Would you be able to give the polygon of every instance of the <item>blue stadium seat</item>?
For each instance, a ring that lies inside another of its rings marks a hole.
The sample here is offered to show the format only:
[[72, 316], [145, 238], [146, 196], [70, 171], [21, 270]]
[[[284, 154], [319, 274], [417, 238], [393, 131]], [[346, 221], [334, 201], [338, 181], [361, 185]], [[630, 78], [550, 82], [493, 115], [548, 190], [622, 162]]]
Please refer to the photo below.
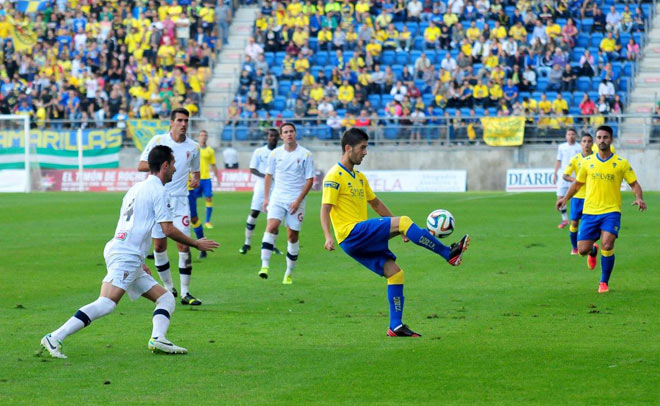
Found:
[[386, 66], [390, 66], [394, 64], [395, 64], [396, 56], [395, 52], [391, 50], [387, 50], [382, 53], [381, 60], [382, 65]]
[[623, 70], [623, 63], [621, 62], [613, 62], [612, 65], [612, 70], [614, 75], [614, 79], [617, 80], [620, 78], [621, 78]]
[[347, 63], [354, 55], [354, 51], [347, 51], [343, 53], [344, 58], [344, 62]]
[[[411, 51], [410, 52], [409, 63], [413, 65], [416, 61], [417, 59], [421, 57], [422, 52], [418, 50], [413, 50]], [[427, 60], [428, 59], [432, 61], [431, 57], [435, 58], [435, 55], [429, 55], [433, 52], [434, 53], [435, 51], [426, 51], [427, 56]]]
[[419, 31], [418, 29], [419, 34], [423, 36], [425, 31], [429, 26], [429, 24], [427, 21], [423, 21], [419, 23]]
[[275, 55], [275, 65], [279, 66], [280, 65], [281, 65], [286, 56], [286, 53], [284, 52], [276, 52]]
[[532, 93], [532, 98], [537, 101], [540, 101], [541, 99], [542, 92], [540, 91], [536, 91]]
[[[643, 35], [643, 33], [638, 32], [634, 32], [636, 33], [633, 33], [633, 38], [635, 41], [640, 47], [641, 50], [644, 47], [645, 43]], [[625, 45], [627, 44], [623, 44], [621, 45]], [[646, 14], [647, 16], [649, 15], [647, 14]]]
[[603, 38], [603, 34], [601, 33], [592, 33], [591, 35], [590, 42], [591, 46], [597, 47], [598, 48]]
[[470, 108], [464, 107], [462, 108], [460, 108], [461, 115], [464, 117], [469, 117], [471, 114]]
[[428, 92], [422, 94], [422, 99], [426, 107], [432, 105], [434, 99], [434, 95], [432, 93]]
[[597, 93], [601, 80], [599, 79], [595, 79], [597, 80], [592, 80], [592, 84], [591, 89], [592, 91], [596, 91]]
[[485, 112], [484, 108], [478, 107], [476, 108], [475, 109], [475, 113], [477, 117], [480, 117], [484, 116]]
[[313, 36], [309, 38], [309, 45], [311, 49], [315, 52], [318, 50], [318, 38]]
[[597, 102], [599, 98], [598, 92], [596, 91], [590, 91], [588, 92], [589, 98], [595, 102]]
[[571, 53], [571, 61], [579, 62], [580, 58], [584, 55], [585, 49], [584, 47], [577, 47], [573, 49]]
[[314, 62], [316, 65], [323, 66], [327, 65], [329, 62], [329, 56], [327, 52], [319, 52], [315, 54]]
[[553, 101], [557, 98], [557, 92], [553, 91], [549, 91], [545, 92], [546, 95], [548, 100]]
[[589, 39], [589, 34], [584, 32], [580, 32], [578, 35], [576, 42], [576, 46], [579, 47], [588, 47], [590, 42]]
[[456, 112], [459, 111], [455, 108], [448, 108], [444, 110], [448, 113], [450, 117], [452, 117], [456, 116]]
[[280, 77], [282, 74], [282, 67], [280, 66], [274, 66], [270, 68], [275, 77]]
[[586, 76], [582, 76], [578, 78], [577, 83], [577, 89], [583, 92], [586, 92], [590, 90], [591, 86], [591, 78]]
[[313, 75], [316, 80], [318, 77], [319, 72], [325, 68], [324, 66], [314, 65], [312, 65], [310, 71], [312, 75]]
[[243, 126], [238, 126], [240, 127], [236, 127], [236, 139], [239, 141], [246, 141], [248, 138], [248, 128]]
[[276, 96], [274, 99], [273, 105], [273, 109], [282, 111], [286, 109], [286, 98], [283, 96]]
[[269, 66], [273, 66], [275, 62], [275, 53], [271, 52], [265, 52], [264, 54], [264, 58], [265, 62], [267, 62]]
[[321, 140], [326, 140], [331, 138], [331, 131], [330, 127], [324, 126], [315, 126], [312, 131], [315, 137]]
[[381, 96], [378, 94], [370, 94], [368, 97], [368, 99], [374, 109], [378, 110], [380, 108], [381, 104]]
[[284, 97], [288, 96], [289, 91], [291, 86], [291, 82], [287, 80], [283, 80], [279, 82], [278, 87], [278, 95], [280, 96], [284, 96]]
[[392, 96], [389, 94], [383, 94], [381, 97], [381, 105], [383, 108], [389, 103], [393, 100], [393, 96]]
[[633, 76], [633, 72], [634, 62], [627, 62], [623, 65], [623, 69], [624, 75], [629, 77]]
[[496, 116], [497, 114], [497, 109], [494, 107], [489, 107], [488, 109], [490, 116]]
[[589, 17], [586, 17], [581, 20], [581, 32], [585, 32], [587, 33], [591, 32], [592, 27], [594, 22], [593, 18]]
[[420, 51], [424, 49], [424, 38], [421, 36], [417, 36], [414, 40], [414, 49], [419, 50], [421, 50]]
[[384, 138], [389, 140], [393, 140], [398, 138], [398, 133], [399, 129], [397, 124], [393, 124], [385, 127], [384, 132]]
[[234, 127], [229, 126], [225, 126], [222, 132], [221, 137], [222, 141], [232, 141], [233, 137], [234, 129]]
[[[406, 25], [411, 34], [411, 37], [415, 37], [417, 35], [418, 31], [418, 24], [415, 22], [407, 22]], [[423, 37], [423, 32], [421, 34]]]
[[275, 117], [282, 113], [281, 110], [270, 109], [269, 112], [270, 116], [274, 118]]
[[569, 115], [581, 115], [581, 112], [579, 107], [578, 107], [573, 106], [569, 107]]
[[338, 109], [337, 111], [337, 115], [342, 118], [346, 116], [347, 112], [347, 110], [345, 109]]
[[401, 76], [402, 76], [403, 66], [401, 65], [392, 65], [391, 68], [395, 76], [400, 80]]
[[519, 92], [518, 96], [518, 100], [521, 101], [526, 97], [526, 98], [530, 98], [531, 96], [532, 95], [528, 92]]
[[573, 104], [573, 94], [569, 92], [561, 92], [562, 97], [566, 100], [569, 107]]
[[402, 51], [400, 51], [396, 53], [396, 64], [403, 65], [407, 65], [408, 63], [408, 52]]
[[[437, 53], [435, 50], [426, 50], [425, 53], [427, 57], [431, 64], [435, 64], [436, 63]], [[416, 54], [417, 50], [416, 52], [415, 50], [411, 52], [411, 59], [413, 64], [421, 54], [421, 51], [419, 55]]]
[[548, 80], [545, 78], [539, 78], [537, 81], [537, 90], [541, 91], [542, 92], [546, 90], [548, 86]]
[[629, 81], [624, 78], [623, 78], [619, 81], [618, 85], [618, 89], [622, 91], [626, 92], [630, 89], [628, 89], [628, 85]]
[[283, 110], [282, 113], [282, 117], [285, 119], [290, 119], [294, 117], [294, 113], [292, 111], [288, 110]]

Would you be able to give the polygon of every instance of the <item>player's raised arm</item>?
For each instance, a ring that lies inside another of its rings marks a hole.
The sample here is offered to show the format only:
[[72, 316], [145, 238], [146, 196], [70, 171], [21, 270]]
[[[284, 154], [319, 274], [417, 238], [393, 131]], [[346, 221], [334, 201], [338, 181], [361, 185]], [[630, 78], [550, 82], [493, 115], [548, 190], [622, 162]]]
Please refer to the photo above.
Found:
[[325, 238], [324, 248], [329, 251], [333, 251], [335, 249], [334, 244], [334, 239], [330, 230], [330, 224], [331, 222], [330, 215], [333, 205], [329, 204], [322, 204], [320, 213], [321, 223], [322, 228]]
[[163, 232], [166, 236], [181, 244], [196, 248], [201, 251], [209, 251], [213, 252], [215, 248], [219, 247], [219, 243], [215, 242], [215, 241], [204, 238], [196, 240], [189, 237], [184, 234], [174, 226], [172, 222], [162, 222], [158, 224], [160, 224]]
[[634, 206], [638, 206], [639, 211], [644, 211], [647, 209], [647, 205], [643, 199], [643, 192], [640, 184], [636, 181], [633, 182], [629, 184], [635, 196], [635, 201], [631, 204]]

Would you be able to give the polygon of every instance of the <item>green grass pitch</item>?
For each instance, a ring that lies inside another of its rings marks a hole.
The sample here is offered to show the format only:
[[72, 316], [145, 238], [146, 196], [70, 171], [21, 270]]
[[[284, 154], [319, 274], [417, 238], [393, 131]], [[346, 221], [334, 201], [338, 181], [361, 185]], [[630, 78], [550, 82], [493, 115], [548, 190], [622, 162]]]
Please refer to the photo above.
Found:
[[[113, 313], [64, 341], [65, 361], [36, 356], [40, 338], [60, 325], [81, 306], [96, 299], [105, 270], [102, 253], [105, 242], [113, 236], [122, 194], [37, 193], [0, 196], [0, 405], [170, 405], [298, 405], [493, 404], [530, 405], [553, 404], [608, 405], [660, 403], [659, 229], [660, 193], [645, 193], [649, 211], [640, 213], [630, 206], [634, 196], [624, 192], [621, 236], [616, 245], [616, 263], [608, 295], [596, 293], [601, 270], [588, 271], [585, 258], [571, 256], [567, 230], [558, 230], [553, 194], [468, 193], [464, 194], [383, 194], [379, 195], [395, 214], [406, 214], [422, 225], [431, 209], [446, 208], [455, 215], [457, 226], [452, 242], [468, 231], [473, 239], [460, 268], [450, 267], [434, 254], [396, 238], [390, 244], [406, 274], [404, 320], [424, 336], [419, 339], [394, 339], [386, 337], [388, 318], [386, 283], [340, 251], [324, 252], [319, 217], [320, 194], [312, 193], [308, 200], [299, 261], [291, 287], [280, 284], [285, 265], [284, 256], [273, 256], [270, 280], [259, 280], [259, 248], [265, 220], [260, 217], [249, 255], [239, 255], [250, 198], [248, 193], [223, 193], [215, 195], [214, 228], [206, 234], [223, 245], [204, 262], [194, 261], [191, 291], [205, 302], [195, 310], [177, 304], [168, 337], [191, 351], [187, 356], [154, 355], [147, 350], [153, 304], [143, 299], [133, 303], [126, 296]], [[170, 242], [170, 263], [177, 264], [174, 243]], [[282, 236], [276, 245], [285, 250]]]

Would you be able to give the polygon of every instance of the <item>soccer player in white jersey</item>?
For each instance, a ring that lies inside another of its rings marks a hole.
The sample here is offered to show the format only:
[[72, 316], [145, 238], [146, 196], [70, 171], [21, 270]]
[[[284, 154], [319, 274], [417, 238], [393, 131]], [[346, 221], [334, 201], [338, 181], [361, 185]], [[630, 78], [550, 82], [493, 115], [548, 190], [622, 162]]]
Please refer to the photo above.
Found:
[[[177, 108], [172, 111], [170, 117], [170, 133], [154, 136], [143, 150], [138, 167], [138, 171], [149, 171], [147, 157], [153, 147], [157, 145], [167, 145], [172, 149], [176, 160], [176, 171], [171, 182], [166, 185], [166, 189], [170, 196], [169, 202], [174, 215], [174, 226], [186, 235], [190, 235], [190, 210], [188, 198], [188, 187], [189, 173], [193, 173], [189, 186], [194, 189], [200, 185], [200, 152], [199, 145], [187, 136], [189, 113], [185, 108]], [[156, 268], [165, 286], [176, 298], [177, 294], [171, 277], [169, 259], [167, 253], [167, 239], [158, 223], [154, 228], [152, 235], [154, 243], [154, 255]], [[181, 287], [181, 303], [185, 305], [202, 305], [201, 301], [193, 296], [189, 291], [192, 269], [191, 253], [187, 245], [177, 244], [179, 255], [179, 268]]]
[[66, 322], [59, 328], [41, 339], [41, 346], [56, 358], [67, 358], [61, 351], [64, 339], [87, 326], [94, 320], [111, 313], [126, 292], [133, 301], [142, 296], [154, 302], [156, 306], [153, 315], [153, 329], [148, 344], [149, 350], [175, 354], [186, 354], [187, 350], [168, 341], [166, 335], [175, 306], [175, 300], [173, 294], [157, 283], [144, 263], [145, 255], [150, 246], [150, 237], [154, 225], [159, 224], [165, 235], [184, 245], [195, 247], [202, 251], [212, 250], [219, 246], [215, 241], [203, 239], [197, 240], [192, 239], [173, 226], [173, 216], [168, 203], [169, 198], [164, 185], [171, 181], [175, 170], [175, 158], [170, 147], [164, 146], [157, 146], [151, 149], [148, 159], [150, 174], [147, 179], [134, 185], [124, 196], [114, 236], [105, 246], [104, 255], [108, 271], [102, 283], [99, 299], [82, 307]]
[[[264, 191], [264, 182], [268, 158], [273, 150], [277, 147], [279, 139], [279, 134], [278, 130], [274, 128], [269, 128], [266, 134], [266, 144], [258, 148], [254, 151], [249, 165], [251, 173], [257, 177], [253, 190], [253, 194], [250, 208], [251, 210], [246, 222], [245, 236], [245, 240], [244, 244], [238, 252], [245, 255], [251, 248], [251, 241], [254, 229], [259, 215], [263, 209]], [[279, 253], [279, 251], [274, 247], [274, 252]]]
[[[268, 279], [269, 261], [272, 254], [277, 231], [282, 221], [286, 221], [287, 229], [287, 267], [283, 280], [283, 284], [292, 284], [292, 273], [295, 267], [299, 251], [299, 234], [305, 213], [305, 198], [313, 184], [314, 170], [312, 155], [310, 151], [297, 144], [296, 138], [297, 132], [294, 123], [283, 123], [279, 129], [280, 135], [284, 145], [273, 150], [269, 156], [265, 177], [263, 211], [267, 212], [267, 225], [262, 241], [262, 248], [261, 252], [262, 266], [259, 272], [259, 276], [264, 279]], [[271, 192], [271, 186], [274, 178], [274, 185]]]
[[[561, 173], [563, 174], [569, 164], [571, 159], [577, 154], [581, 152], [581, 145], [576, 142], [577, 134], [576, 130], [572, 128], [568, 128], [565, 135], [566, 141], [558, 146], [557, 154], [552, 181], [557, 187], [556, 191], [557, 201], [559, 201], [566, 193], [571, 184], [571, 183], [558, 176], [558, 172], [561, 168]], [[561, 229], [564, 228], [569, 224], [566, 207], [565, 205], [559, 208], [562, 220], [557, 227]]]

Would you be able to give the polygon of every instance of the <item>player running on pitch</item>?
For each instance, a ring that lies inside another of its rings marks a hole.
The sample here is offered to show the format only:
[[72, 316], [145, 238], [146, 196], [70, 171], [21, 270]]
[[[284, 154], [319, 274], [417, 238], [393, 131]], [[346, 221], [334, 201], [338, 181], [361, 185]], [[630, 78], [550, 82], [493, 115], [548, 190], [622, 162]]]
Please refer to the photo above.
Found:
[[613, 140], [613, 129], [608, 126], [599, 126], [596, 132], [596, 141], [599, 150], [597, 154], [586, 157], [583, 162], [574, 182], [564, 197], [559, 199], [556, 204], [557, 209], [567, 202], [579, 189], [584, 184], [586, 188], [586, 194], [582, 220], [578, 233], [578, 250], [581, 256], [588, 255], [588, 267], [593, 270], [598, 262], [596, 257], [599, 246], [594, 242], [601, 238], [601, 277], [598, 292], [605, 293], [609, 291], [609, 280], [615, 263], [614, 245], [620, 229], [621, 209], [621, 182], [625, 179], [632, 189], [635, 199], [632, 205], [637, 206], [640, 211], [645, 211], [647, 206], [643, 199], [642, 189], [631, 166], [627, 160], [611, 152], [610, 146]]
[[[571, 223], [569, 227], [569, 236], [572, 247], [571, 255], [578, 255], [577, 243], [578, 227], [582, 215], [586, 190], [583, 185], [571, 199], [570, 216]], [[590, 134], [585, 132], [582, 136], [580, 143], [582, 148], [582, 152], [574, 156], [570, 161], [562, 177], [564, 181], [573, 183], [575, 179], [572, 175], [577, 175], [585, 158], [593, 154], [592, 145], [593, 147], [593, 138]]]
[[179, 243], [205, 251], [218, 247], [218, 243], [207, 239], [193, 240], [173, 226], [173, 217], [168, 204], [169, 198], [164, 185], [171, 181], [175, 170], [175, 158], [170, 147], [160, 145], [152, 148], [148, 156], [150, 174], [147, 179], [134, 185], [124, 196], [114, 236], [105, 246], [104, 255], [108, 272], [102, 282], [99, 299], [82, 307], [66, 322], [59, 328], [41, 339], [41, 346], [56, 358], [67, 358], [61, 351], [63, 340], [85, 327], [95, 320], [111, 313], [126, 292], [133, 301], [142, 296], [154, 302], [156, 306], [153, 315], [153, 329], [148, 344], [149, 350], [175, 354], [186, 354], [187, 350], [172, 343], [167, 339], [166, 335], [175, 306], [175, 300], [171, 292], [162, 287], [157, 283], [144, 263], [145, 254], [150, 249], [150, 238], [153, 227], [158, 223], [166, 236], [173, 239]]
[[[438, 254], [453, 266], [460, 265], [463, 254], [468, 247], [470, 239], [467, 234], [457, 243], [447, 247], [429, 233], [427, 229], [418, 227], [408, 216], [394, 216], [388, 208], [374, 194], [365, 176], [355, 169], [367, 154], [368, 135], [359, 128], [351, 128], [343, 134], [341, 142], [343, 154], [339, 163], [330, 169], [324, 179], [321, 212], [321, 223], [325, 238], [324, 248], [329, 251], [335, 250], [334, 241], [329, 227], [332, 223], [338, 243], [347, 254], [363, 265], [377, 274], [386, 278], [388, 283], [387, 294], [390, 307], [390, 321], [387, 335], [394, 337], [417, 337], [421, 335], [409, 329], [402, 321], [404, 302], [403, 290], [404, 273], [395, 262], [396, 256], [389, 250], [388, 239], [401, 234], [404, 240], [412, 242]], [[367, 220], [367, 203], [382, 217]]]

